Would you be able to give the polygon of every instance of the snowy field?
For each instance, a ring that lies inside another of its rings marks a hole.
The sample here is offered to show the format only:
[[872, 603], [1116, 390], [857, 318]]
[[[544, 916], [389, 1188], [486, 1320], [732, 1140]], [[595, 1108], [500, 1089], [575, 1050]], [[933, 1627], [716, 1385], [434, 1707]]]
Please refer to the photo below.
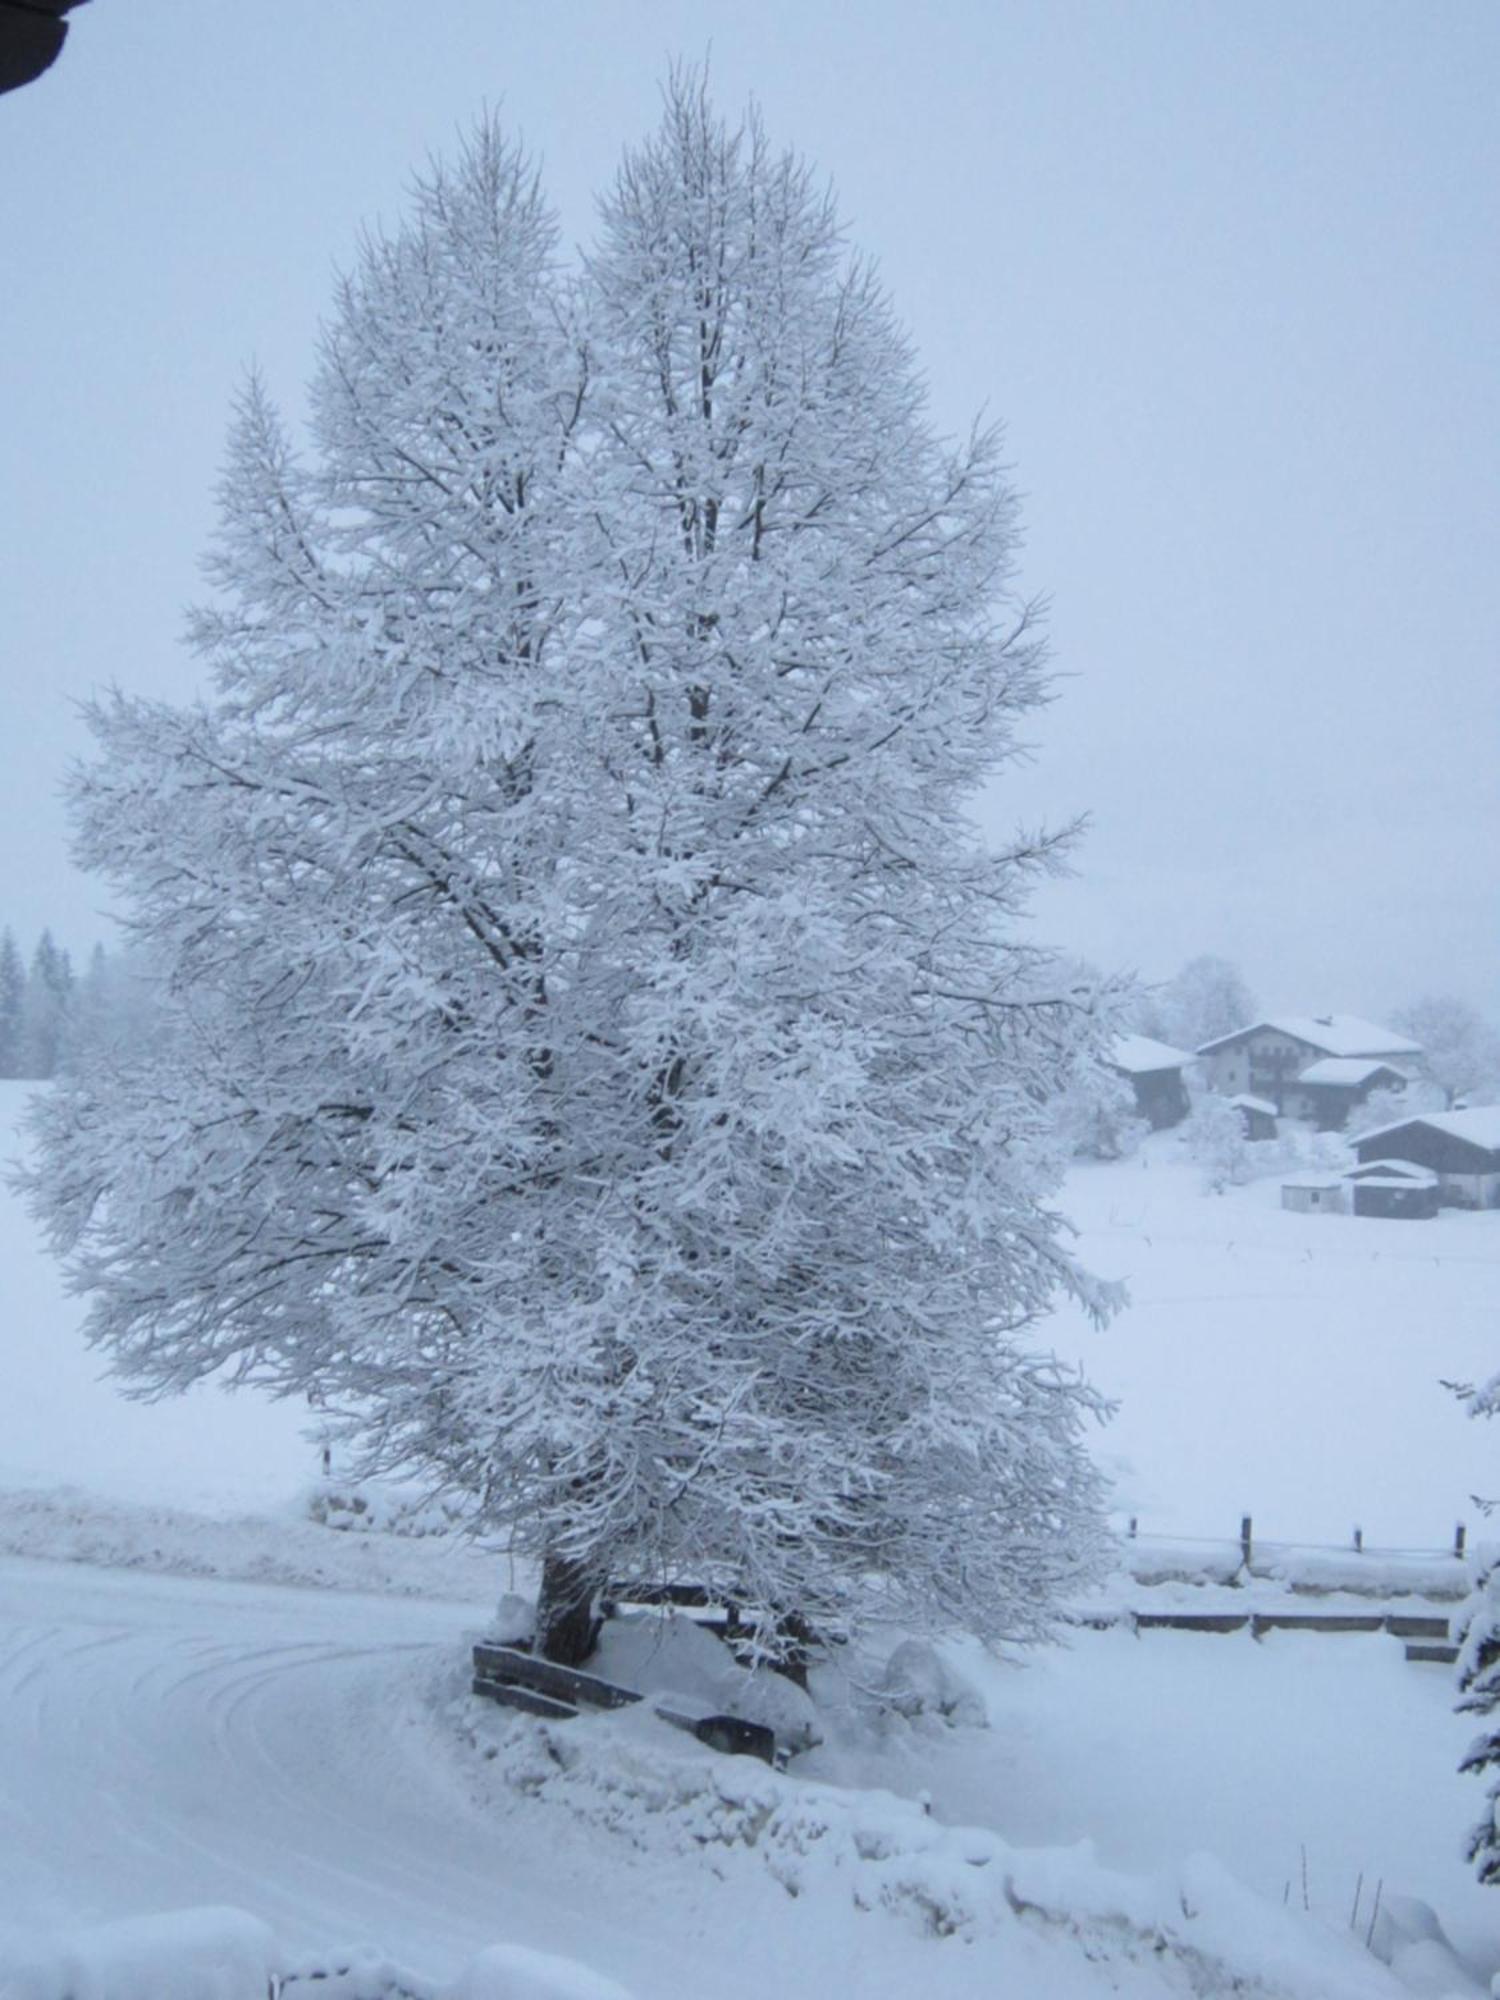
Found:
[[[1500, 1961], [1500, 1897], [1473, 1884], [1459, 1852], [1478, 1788], [1453, 1769], [1467, 1739], [1446, 1669], [1408, 1665], [1391, 1637], [1091, 1631], [1017, 1669], [960, 1648], [949, 1657], [984, 1697], [988, 1728], [871, 1717], [857, 1690], [877, 1659], [820, 1686], [826, 1740], [781, 1775], [705, 1752], [646, 1717], [541, 1725], [475, 1703], [465, 1692], [465, 1646], [509, 1581], [499, 1560], [436, 1541], [330, 1532], [305, 1517], [317, 1457], [293, 1410], [211, 1392], [167, 1408], [121, 1403], [76, 1338], [77, 1316], [8, 1197], [0, 1215], [0, 1996], [41, 2000], [64, 1947], [87, 1956], [90, 1928], [165, 1910], [228, 1904], [265, 1923], [289, 1965], [367, 1945], [405, 1968], [410, 1991], [435, 1993], [488, 1945], [524, 1950], [463, 1990], [475, 2000], [585, 1994], [590, 1971], [645, 2000], [691, 1993], [1076, 1997], [1252, 1991], [1304, 1997], [1484, 1993]], [[1067, 1191], [1086, 1263], [1130, 1282], [1136, 1306], [1102, 1335], [1060, 1315], [1054, 1335], [1122, 1404], [1099, 1444], [1144, 1532], [1228, 1537], [1247, 1508], [1265, 1535], [1341, 1542], [1358, 1519], [1369, 1543], [1445, 1543], [1474, 1490], [1495, 1489], [1498, 1438], [1463, 1420], [1438, 1378], [1488, 1373], [1500, 1216], [1406, 1224], [1286, 1216], [1266, 1185], [1210, 1199], [1160, 1139], [1141, 1160], [1079, 1172]], [[1460, 1955], [1427, 1938], [1410, 1897], [1433, 1907]]]
[[1139, 1516], [1141, 1533], [1231, 1538], [1248, 1511], [1260, 1536], [1347, 1545], [1357, 1524], [1368, 1546], [1446, 1547], [1459, 1520], [1484, 1533], [1472, 1496], [1500, 1494], [1500, 1430], [1469, 1420], [1442, 1382], [1487, 1380], [1500, 1366], [1495, 1313], [1500, 1294], [1500, 1214], [1447, 1211], [1424, 1223], [1283, 1211], [1277, 1178], [1207, 1197], [1173, 1133], [1163, 1133], [1127, 1162], [1079, 1166], [1068, 1181], [1062, 1205], [1080, 1231], [1077, 1252], [1095, 1274], [1127, 1281], [1133, 1305], [1112, 1327], [1097, 1333], [1075, 1313], [1059, 1313], [1050, 1330], [1060, 1354], [1076, 1361], [1121, 1407], [1098, 1447], [1116, 1477], [1119, 1511]]

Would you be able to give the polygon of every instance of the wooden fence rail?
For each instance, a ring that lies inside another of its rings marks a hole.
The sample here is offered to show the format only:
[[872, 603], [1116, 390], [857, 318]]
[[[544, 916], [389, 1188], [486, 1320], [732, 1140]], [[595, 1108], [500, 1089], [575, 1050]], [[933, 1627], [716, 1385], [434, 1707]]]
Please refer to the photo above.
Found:
[[1366, 1545], [1362, 1527], [1354, 1525], [1349, 1542], [1340, 1544], [1305, 1541], [1280, 1541], [1256, 1543], [1252, 1514], [1242, 1515], [1236, 1536], [1210, 1537], [1140, 1532], [1138, 1515], [1129, 1516], [1125, 1539], [1134, 1542], [1163, 1542], [1176, 1545], [1221, 1548], [1238, 1543], [1243, 1566], [1251, 1568], [1257, 1552], [1265, 1553], [1273, 1549], [1338, 1554], [1362, 1554], [1427, 1559], [1449, 1557], [1462, 1562], [1468, 1556], [1466, 1523], [1456, 1522], [1452, 1542], [1444, 1547], [1422, 1546]]

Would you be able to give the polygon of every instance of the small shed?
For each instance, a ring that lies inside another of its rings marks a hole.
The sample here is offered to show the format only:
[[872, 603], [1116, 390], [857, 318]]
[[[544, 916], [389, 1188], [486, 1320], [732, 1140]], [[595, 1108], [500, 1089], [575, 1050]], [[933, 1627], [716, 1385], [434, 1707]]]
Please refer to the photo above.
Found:
[[1336, 1171], [1311, 1170], [1290, 1176], [1282, 1182], [1281, 1195], [1282, 1207], [1293, 1212], [1318, 1214], [1347, 1213], [1349, 1205], [1348, 1190], [1342, 1175]]
[[1109, 1066], [1128, 1079], [1132, 1087], [1138, 1114], [1158, 1130], [1177, 1124], [1187, 1116], [1190, 1107], [1183, 1071], [1195, 1059], [1187, 1052], [1142, 1035], [1123, 1035], [1115, 1039], [1107, 1059]]
[[1435, 1172], [1401, 1160], [1372, 1160], [1345, 1171], [1343, 1178], [1349, 1187], [1354, 1215], [1398, 1219], [1430, 1219], [1437, 1215], [1439, 1204], [1439, 1181]]
[[1277, 1136], [1277, 1106], [1269, 1100], [1243, 1093], [1230, 1098], [1230, 1102], [1240, 1112], [1244, 1137], [1251, 1141], [1271, 1140]]

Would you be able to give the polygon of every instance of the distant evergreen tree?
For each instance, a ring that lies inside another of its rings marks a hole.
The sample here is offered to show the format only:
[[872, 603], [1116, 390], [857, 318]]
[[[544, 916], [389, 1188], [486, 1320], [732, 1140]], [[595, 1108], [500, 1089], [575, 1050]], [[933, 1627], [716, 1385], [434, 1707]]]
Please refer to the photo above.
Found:
[[36, 1081], [54, 1077], [65, 1041], [75, 984], [69, 955], [57, 946], [49, 929], [42, 932], [27, 975], [21, 1011], [19, 1075]]
[[0, 936], [0, 1078], [15, 1078], [20, 1072], [22, 1018], [26, 981], [24, 965], [12, 932], [7, 928]]
[[114, 1009], [114, 969], [102, 944], [97, 944], [88, 957], [88, 969], [80, 979], [58, 1043], [58, 1067], [70, 1070], [86, 1050], [107, 1046], [115, 1038], [111, 1020]]

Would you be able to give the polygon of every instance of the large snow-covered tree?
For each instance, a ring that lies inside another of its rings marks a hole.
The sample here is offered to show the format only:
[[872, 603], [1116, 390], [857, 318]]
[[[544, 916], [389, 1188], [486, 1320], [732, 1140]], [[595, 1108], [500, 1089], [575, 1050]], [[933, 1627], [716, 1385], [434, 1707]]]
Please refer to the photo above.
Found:
[[1137, 1018], [1141, 1031], [1190, 1052], [1215, 1039], [1254, 1022], [1257, 1005], [1236, 965], [1215, 954], [1202, 954], [1184, 963], [1172, 978], [1144, 992]]
[[169, 977], [172, 1019], [152, 1057], [76, 1080], [42, 1108], [34, 1197], [91, 1301], [90, 1334], [142, 1393], [170, 1392], [218, 1369], [323, 1403], [374, 1468], [409, 1468], [471, 1496], [475, 1522], [543, 1561], [542, 1643], [558, 1658], [582, 1652], [591, 1593], [609, 1573], [730, 1579], [774, 1651], [786, 1611], [831, 1630], [884, 1610], [997, 1635], [1035, 1636], [1100, 1554], [1100, 1486], [1080, 1434], [1098, 1400], [1025, 1337], [1060, 1288], [1109, 1306], [1067, 1255], [1049, 1197], [1046, 1099], [1068, 1075], [1082, 1027], [1015, 926], [1029, 884], [1063, 844], [1040, 835], [988, 852], [965, 814], [1045, 690], [1041, 649], [1014, 591], [1015, 511], [993, 432], [940, 446], [890, 307], [804, 166], [716, 116], [697, 77], [674, 78], [658, 134], [627, 156], [584, 268], [559, 270], [552, 223], [525, 162], [490, 126], [421, 185], [406, 226], [368, 244], [326, 334], [305, 457], [295, 453], [258, 387], [239, 409], [211, 572], [220, 598], [195, 626], [215, 692], [189, 711], [116, 696], [94, 713], [102, 754], [75, 784], [82, 857], [117, 880], [134, 933]]
[[1393, 1020], [1398, 1029], [1422, 1045], [1418, 1066], [1420, 1074], [1442, 1092], [1446, 1109], [1462, 1100], [1492, 1102], [1500, 1091], [1500, 1032], [1467, 1002], [1451, 995], [1429, 995], [1398, 1011]]

